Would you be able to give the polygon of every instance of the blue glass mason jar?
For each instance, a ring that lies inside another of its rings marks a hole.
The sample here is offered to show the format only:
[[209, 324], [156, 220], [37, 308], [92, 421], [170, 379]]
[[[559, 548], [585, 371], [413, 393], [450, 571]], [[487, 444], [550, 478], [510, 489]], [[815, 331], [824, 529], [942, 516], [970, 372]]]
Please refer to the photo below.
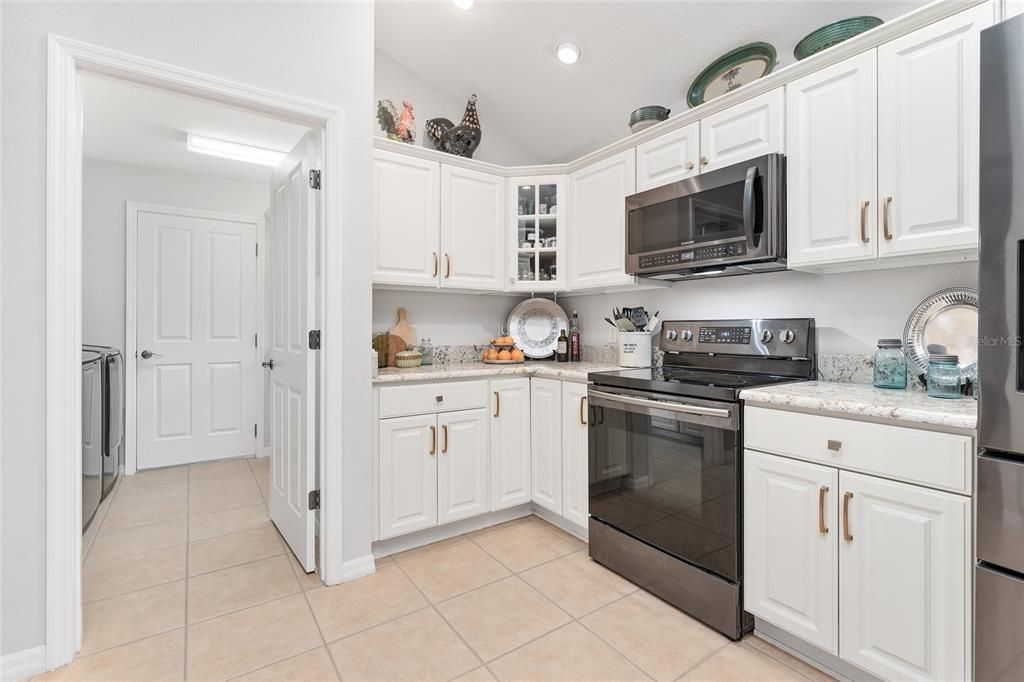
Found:
[[932, 354], [929, 359], [927, 374], [927, 392], [930, 397], [956, 399], [961, 397], [961, 374], [958, 355], [950, 355]]
[[874, 357], [873, 385], [878, 388], [889, 389], [907, 389], [907, 360], [903, 350], [902, 339], [879, 339]]
[[434, 346], [429, 338], [424, 338], [420, 345], [418, 350], [422, 355], [421, 365], [432, 365], [434, 358]]

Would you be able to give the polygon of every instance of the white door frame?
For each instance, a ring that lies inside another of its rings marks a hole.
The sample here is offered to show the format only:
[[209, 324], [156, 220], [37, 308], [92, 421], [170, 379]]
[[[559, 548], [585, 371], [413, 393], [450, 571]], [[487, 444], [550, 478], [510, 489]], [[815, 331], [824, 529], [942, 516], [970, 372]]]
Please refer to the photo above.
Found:
[[326, 382], [325, 376], [339, 376], [342, 305], [341, 268], [326, 262], [326, 254], [337, 252], [342, 228], [340, 185], [342, 110], [72, 39], [50, 34], [48, 39], [46, 187], [46, 666], [52, 669], [71, 662], [81, 645], [81, 380], [80, 351], [82, 340], [82, 127], [81, 72], [99, 73], [214, 101], [273, 116], [324, 131], [323, 189], [319, 232], [321, 281], [320, 286], [322, 343], [318, 380], [320, 392], [318, 442], [321, 500], [319, 513], [321, 578], [330, 585], [342, 581], [342, 566], [341, 429], [338, 419], [324, 419], [325, 414], [340, 414], [342, 381]]
[[[127, 201], [125, 221], [126, 268], [125, 291], [125, 347], [124, 351], [125, 373], [125, 473], [129, 475], [136, 473], [138, 461], [137, 420], [137, 371], [138, 367], [137, 312], [138, 217], [140, 213], [151, 213], [214, 220], [221, 220], [254, 226], [257, 244], [265, 244], [265, 224], [263, 216], [251, 216]], [[263, 359], [265, 285], [264, 254], [259, 254], [257, 261], [257, 337], [256, 356], [258, 362]], [[255, 456], [263, 456], [262, 438], [264, 431], [264, 407], [263, 396], [266, 390], [265, 372], [261, 372], [258, 384], [261, 390], [260, 407], [256, 416], [258, 431]]]

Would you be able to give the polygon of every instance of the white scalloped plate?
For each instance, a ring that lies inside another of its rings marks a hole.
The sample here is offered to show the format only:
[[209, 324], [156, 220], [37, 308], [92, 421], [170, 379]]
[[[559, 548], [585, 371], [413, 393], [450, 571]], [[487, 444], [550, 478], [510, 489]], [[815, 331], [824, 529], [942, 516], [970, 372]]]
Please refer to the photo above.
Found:
[[951, 287], [936, 292], [925, 299], [914, 309], [905, 326], [903, 341], [909, 363], [919, 374], [926, 374], [929, 356], [927, 346], [931, 344], [946, 345], [947, 353], [958, 355], [962, 376], [967, 366], [978, 361], [978, 290], [970, 287]]
[[531, 298], [517, 305], [510, 314], [508, 323], [509, 334], [527, 357], [536, 358], [545, 358], [555, 353], [559, 334], [562, 329], [568, 329], [568, 317], [560, 306], [549, 299], [541, 298]]

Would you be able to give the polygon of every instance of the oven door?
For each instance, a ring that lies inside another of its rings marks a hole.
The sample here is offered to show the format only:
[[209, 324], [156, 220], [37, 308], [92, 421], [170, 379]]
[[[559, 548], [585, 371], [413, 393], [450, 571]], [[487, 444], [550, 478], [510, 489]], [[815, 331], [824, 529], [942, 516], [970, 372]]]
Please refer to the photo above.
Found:
[[739, 582], [739, 491], [741, 470], [738, 404], [694, 399], [681, 399], [643, 392], [592, 386], [588, 394], [590, 424], [589, 435], [590, 514], [595, 518], [647, 544], [731, 581]]

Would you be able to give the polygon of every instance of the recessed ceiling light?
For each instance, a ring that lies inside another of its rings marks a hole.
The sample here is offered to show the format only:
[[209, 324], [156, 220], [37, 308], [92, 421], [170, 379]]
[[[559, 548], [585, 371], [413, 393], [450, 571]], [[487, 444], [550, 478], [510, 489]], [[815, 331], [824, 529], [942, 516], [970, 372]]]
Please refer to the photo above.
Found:
[[188, 151], [244, 162], [273, 167], [277, 167], [286, 156], [285, 152], [195, 135], [188, 133], [186, 142]]
[[475, 4], [475, 0], [452, 0], [452, 3], [458, 8], [464, 10], [468, 10], [472, 8]]
[[581, 55], [580, 49], [576, 44], [569, 42], [563, 42], [558, 45], [556, 49], [556, 56], [563, 64], [573, 64], [577, 62]]

